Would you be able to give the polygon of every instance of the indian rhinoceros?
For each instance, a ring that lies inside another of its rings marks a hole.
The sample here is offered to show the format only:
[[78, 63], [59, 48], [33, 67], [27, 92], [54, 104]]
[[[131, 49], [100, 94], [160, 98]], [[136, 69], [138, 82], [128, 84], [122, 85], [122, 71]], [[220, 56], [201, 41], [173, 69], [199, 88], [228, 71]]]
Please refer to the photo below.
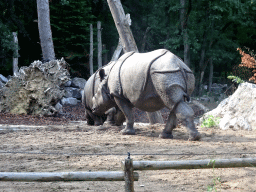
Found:
[[[105, 112], [99, 113], [96, 115], [92, 113], [92, 105], [93, 107], [92, 99], [97, 89], [100, 82], [100, 78], [98, 72], [97, 74], [97, 70], [88, 80], [85, 85], [82, 96], [82, 103], [85, 107], [85, 114], [87, 121], [88, 125], [102, 125], [104, 122], [108, 124], [115, 125], [122, 125], [123, 121], [125, 120], [124, 116], [120, 110], [116, 107], [114, 107]], [[111, 68], [115, 62], [112, 61], [107, 65], [102, 68], [108, 73]]]
[[165, 49], [161, 49], [146, 53], [141, 53], [129, 52], [123, 55], [111, 68], [107, 75], [106, 74], [104, 68], [98, 71], [101, 80], [96, 93], [93, 98], [93, 107], [92, 109], [94, 114], [100, 114], [117, 105], [122, 110], [126, 118], [126, 125], [121, 134], [135, 134], [134, 126], [134, 118], [132, 112], [132, 108], [135, 107], [141, 110], [149, 112], [157, 111], [165, 107], [170, 108], [170, 113], [164, 129], [158, 137], [165, 138], [173, 138], [172, 131], [176, 126], [176, 114], [180, 114], [183, 121], [186, 122], [186, 127], [189, 133], [189, 140], [200, 140], [200, 135], [195, 126], [193, 118], [194, 113], [190, 106], [184, 101], [188, 100], [195, 87], [195, 79], [193, 74], [189, 67], [179, 58], [169, 51]]

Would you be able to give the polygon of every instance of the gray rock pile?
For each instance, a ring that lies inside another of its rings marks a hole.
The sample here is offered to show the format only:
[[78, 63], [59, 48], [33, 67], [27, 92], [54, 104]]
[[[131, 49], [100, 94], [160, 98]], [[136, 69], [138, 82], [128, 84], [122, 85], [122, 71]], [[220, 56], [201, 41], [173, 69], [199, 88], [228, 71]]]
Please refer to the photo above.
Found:
[[61, 104], [64, 105], [68, 104], [71, 105], [75, 105], [79, 102], [81, 102], [82, 94], [84, 87], [86, 83], [86, 79], [76, 77], [66, 83], [65, 86], [65, 95], [61, 100]]
[[247, 83], [241, 83], [235, 93], [224, 100], [218, 105], [218, 107], [211, 111], [205, 114], [204, 115], [201, 119], [201, 121], [209, 116], [212, 115], [212, 116], [220, 118], [219, 125], [220, 128], [225, 130], [230, 128], [237, 129], [244, 129], [248, 130], [255, 129], [256, 127], [256, 86], [255, 84]]

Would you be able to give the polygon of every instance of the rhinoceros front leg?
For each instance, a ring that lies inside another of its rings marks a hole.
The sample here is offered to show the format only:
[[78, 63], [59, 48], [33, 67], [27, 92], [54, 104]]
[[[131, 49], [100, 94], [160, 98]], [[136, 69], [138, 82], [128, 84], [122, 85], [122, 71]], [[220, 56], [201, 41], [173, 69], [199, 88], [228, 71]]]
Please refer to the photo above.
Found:
[[94, 115], [91, 111], [87, 110], [86, 109], [85, 116], [86, 114], [87, 124], [90, 125], [97, 125], [95, 126], [101, 125], [103, 124], [103, 120], [101, 116]]
[[176, 126], [176, 115], [174, 111], [173, 109], [172, 112], [171, 110], [166, 124], [164, 129], [160, 135], [158, 136], [161, 138], [167, 139], [171, 139], [173, 138], [172, 131]]
[[176, 113], [180, 113], [181, 115], [182, 120], [185, 121], [187, 130], [189, 133], [189, 140], [192, 141], [199, 140], [200, 138], [200, 134], [196, 128], [194, 122], [194, 113], [193, 109], [189, 106], [183, 101], [182, 101], [177, 105], [176, 109]]
[[121, 130], [122, 134], [127, 135], [135, 135], [135, 131], [133, 126], [134, 124], [134, 119], [132, 111], [132, 107], [130, 105], [126, 100], [118, 98], [114, 97], [116, 98], [114, 98], [116, 103], [120, 109], [123, 113], [126, 119], [126, 124], [125, 129]]
[[115, 121], [114, 118], [116, 113], [116, 109], [117, 108], [113, 107], [111, 108], [107, 111], [105, 113], [107, 116], [107, 118], [105, 122], [104, 121], [104, 125], [115, 125]]

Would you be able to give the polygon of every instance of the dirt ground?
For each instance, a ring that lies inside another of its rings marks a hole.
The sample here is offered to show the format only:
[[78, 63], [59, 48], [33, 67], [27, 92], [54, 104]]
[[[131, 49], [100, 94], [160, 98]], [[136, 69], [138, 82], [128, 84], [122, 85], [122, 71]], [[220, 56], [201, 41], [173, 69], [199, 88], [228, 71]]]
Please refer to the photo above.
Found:
[[[44, 118], [24, 116], [15, 116], [7, 114], [1, 114], [0, 127], [0, 172], [49, 172], [94, 171], [121, 171], [121, 163], [127, 156], [127, 152], [131, 152], [131, 157], [134, 161], [147, 160], [176, 160], [225, 159], [234, 158], [255, 157], [256, 145], [255, 139], [256, 131], [234, 130], [227, 130], [225, 131], [214, 128], [205, 128], [197, 127], [203, 138], [199, 141], [187, 141], [188, 134], [184, 127], [180, 124], [174, 131], [174, 139], [161, 139], [157, 137], [165, 125], [152, 125], [135, 123], [136, 135], [133, 136], [121, 135], [120, 130], [124, 127], [89, 126], [85, 123], [82, 115], [76, 118], [70, 115], [77, 110], [80, 115], [81, 109], [69, 108], [70, 113], [66, 112], [65, 117], [48, 118]], [[256, 191], [256, 171], [255, 167], [245, 168], [207, 169], [181, 170], [137, 171], [139, 174], [139, 181], [135, 181], [134, 185], [136, 192], [197, 191], [210, 191], [210, 187], [215, 187], [217, 191], [246, 191], [251, 192]], [[124, 181], [117, 182], [50, 182], [46, 183], [28, 182], [0, 182], [0, 191], [25, 191], [29, 192], [36, 191], [40, 192], [57, 191], [70, 191], [74, 192], [83, 191], [87, 191], [100, 192], [104, 191], [119, 192], [124, 191]], [[3, 153], [8, 151], [17, 153]]]

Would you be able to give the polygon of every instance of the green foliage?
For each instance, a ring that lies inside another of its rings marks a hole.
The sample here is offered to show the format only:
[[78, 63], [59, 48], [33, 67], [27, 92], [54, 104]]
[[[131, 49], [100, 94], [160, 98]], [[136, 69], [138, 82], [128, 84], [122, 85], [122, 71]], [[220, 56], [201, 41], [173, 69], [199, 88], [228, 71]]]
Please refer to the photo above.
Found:
[[51, 16], [51, 22], [53, 37], [55, 51], [57, 57], [68, 56], [73, 57], [74, 55], [82, 57], [88, 53], [89, 37], [89, 25], [93, 17], [91, 13], [91, 8], [88, 2], [83, 0], [77, 1], [73, 1], [62, 0], [56, 1], [50, 4]]
[[218, 187], [217, 189], [218, 185], [221, 189], [221, 178], [216, 176], [215, 171], [214, 173], [215, 167], [215, 160], [210, 160], [210, 162], [206, 165], [208, 166], [212, 165], [213, 167], [213, 181], [212, 179], [213, 184], [209, 186], [207, 186], [207, 191], [209, 192], [213, 191], [217, 192], [218, 190], [217, 191]]
[[203, 120], [202, 125], [201, 123], [201, 127], [205, 127], [209, 128], [218, 126], [219, 124], [219, 119], [221, 118], [217, 117], [212, 116], [214, 115], [210, 115], [204, 119]]
[[0, 30], [1, 28], [0, 33], [0, 55], [3, 56], [8, 56], [6, 55], [12, 56], [12, 51], [16, 50], [17, 47], [16, 46], [13, 41], [13, 36], [11, 32], [7, 26], [0, 21]]
[[242, 78], [235, 76], [231, 75], [227, 77], [229, 79], [233, 81], [231, 82], [235, 82], [239, 84], [242, 83], [246, 82], [245, 81], [241, 79]]

